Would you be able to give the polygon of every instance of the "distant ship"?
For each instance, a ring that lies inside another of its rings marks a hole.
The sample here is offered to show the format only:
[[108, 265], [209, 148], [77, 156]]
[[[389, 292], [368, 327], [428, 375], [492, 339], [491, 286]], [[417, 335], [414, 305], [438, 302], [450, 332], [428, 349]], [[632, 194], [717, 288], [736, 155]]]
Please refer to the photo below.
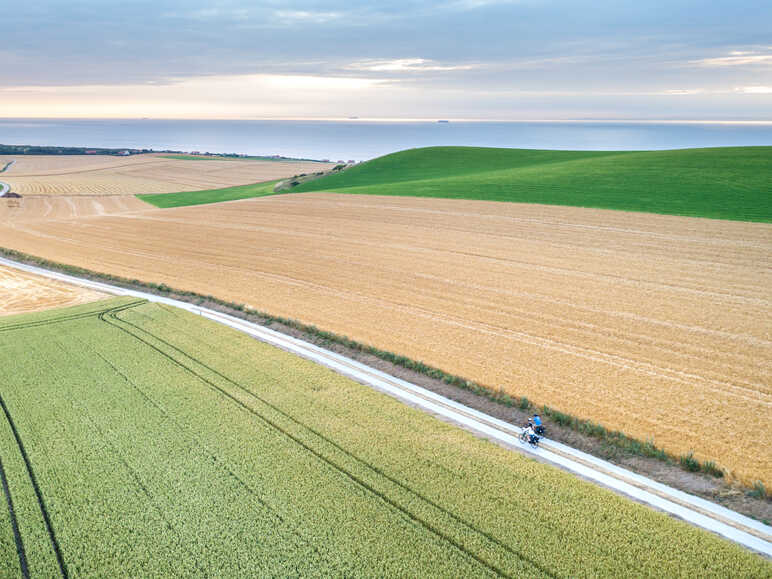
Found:
[[437, 121], [439, 123], [448, 123], [451, 121], [442, 119]]

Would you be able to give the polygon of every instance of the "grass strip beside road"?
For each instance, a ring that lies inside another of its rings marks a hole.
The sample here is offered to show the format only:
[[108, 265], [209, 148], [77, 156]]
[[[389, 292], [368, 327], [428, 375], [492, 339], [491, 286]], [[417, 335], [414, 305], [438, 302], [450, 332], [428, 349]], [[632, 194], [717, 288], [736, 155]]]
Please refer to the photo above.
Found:
[[345, 193], [469, 199], [586, 207], [745, 221], [772, 222], [772, 147], [759, 146], [653, 151], [567, 151], [458, 147], [434, 147], [406, 150], [381, 157], [346, 170], [293, 188], [293, 192], [326, 191]]
[[172, 193], [148, 194], [137, 195], [138, 198], [159, 208], [167, 208], [207, 204], [265, 196], [274, 194], [273, 187], [279, 180], [243, 185], [218, 189]]

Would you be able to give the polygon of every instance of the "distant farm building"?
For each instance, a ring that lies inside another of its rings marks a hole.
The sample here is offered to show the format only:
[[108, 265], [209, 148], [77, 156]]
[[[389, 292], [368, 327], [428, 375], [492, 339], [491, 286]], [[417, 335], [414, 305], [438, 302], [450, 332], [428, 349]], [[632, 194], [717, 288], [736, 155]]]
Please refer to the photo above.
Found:
[[13, 192], [8, 192], [2, 196], [2, 199], [6, 199], [7, 207], [12, 208], [18, 208], [21, 204], [21, 200], [22, 196], [20, 194]]

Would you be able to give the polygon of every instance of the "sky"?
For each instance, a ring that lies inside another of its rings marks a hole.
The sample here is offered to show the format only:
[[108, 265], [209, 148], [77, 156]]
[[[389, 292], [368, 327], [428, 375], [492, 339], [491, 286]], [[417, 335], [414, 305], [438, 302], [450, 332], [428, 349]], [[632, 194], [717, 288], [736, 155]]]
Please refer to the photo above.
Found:
[[602, 0], [485, 0], [346, 2], [334, 1], [171, 1], [37, 0], [4, 6], [0, 23], [0, 117], [199, 118], [320, 118], [533, 120], [572, 119], [715, 120], [772, 121], [772, 1]]

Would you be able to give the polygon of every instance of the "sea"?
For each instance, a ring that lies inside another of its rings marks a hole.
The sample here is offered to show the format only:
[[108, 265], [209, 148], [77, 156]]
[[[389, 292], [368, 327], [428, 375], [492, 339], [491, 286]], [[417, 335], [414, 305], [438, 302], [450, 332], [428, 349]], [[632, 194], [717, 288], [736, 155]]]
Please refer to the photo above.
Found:
[[0, 144], [72, 146], [192, 151], [292, 157], [296, 158], [363, 161], [399, 150], [427, 146], [446, 145], [575, 150], [654, 150], [699, 147], [772, 145], [772, 123], [587, 121], [530, 121], [504, 122], [482, 121], [375, 121], [352, 119], [339, 121], [303, 120], [266, 120], [56, 119], [0, 119]]

